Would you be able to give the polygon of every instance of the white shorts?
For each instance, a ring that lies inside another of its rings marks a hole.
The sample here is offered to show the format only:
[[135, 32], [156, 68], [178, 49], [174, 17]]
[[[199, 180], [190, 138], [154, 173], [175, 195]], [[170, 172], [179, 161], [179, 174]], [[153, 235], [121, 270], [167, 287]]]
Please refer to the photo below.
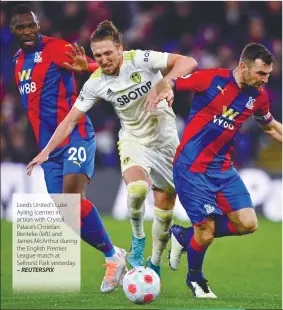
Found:
[[163, 190], [170, 193], [175, 191], [173, 179], [173, 162], [176, 151], [179, 144], [179, 138], [177, 137], [172, 141], [158, 149], [152, 149], [148, 147], [142, 145], [133, 141], [125, 140], [121, 140], [118, 142], [118, 146], [121, 163], [122, 176], [129, 167], [136, 166], [142, 167], [145, 171], [146, 170], [151, 180], [153, 189], [156, 188]]

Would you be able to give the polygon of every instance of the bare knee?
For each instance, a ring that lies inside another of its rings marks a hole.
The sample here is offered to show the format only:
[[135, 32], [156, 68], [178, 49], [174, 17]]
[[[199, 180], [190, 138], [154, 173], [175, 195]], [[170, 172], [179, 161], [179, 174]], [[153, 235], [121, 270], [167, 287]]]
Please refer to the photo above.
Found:
[[241, 210], [230, 213], [228, 216], [230, 220], [233, 224], [239, 233], [240, 234], [248, 234], [252, 233], [257, 230], [258, 226], [258, 223], [257, 218], [255, 212], [253, 208], [247, 208], [245, 209], [241, 209]]
[[210, 220], [205, 221], [207, 222], [200, 224], [202, 225], [194, 226], [194, 235], [197, 242], [201, 245], [206, 247], [210, 245], [213, 242], [214, 238], [214, 221]]
[[171, 210], [174, 208], [175, 204], [176, 197], [176, 193], [169, 193], [164, 191], [158, 190], [153, 190], [154, 198], [154, 206], [162, 210]]
[[202, 244], [209, 245], [213, 242], [214, 238], [214, 234], [207, 230], [202, 231], [199, 235], [198, 234], [200, 240]]
[[256, 231], [258, 227], [258, 222], [256, 217], [254, 218], [246, 219], [239, 223], [236, 227], [240, 234], [248, 234], [252, 233]]
[[86, 175], [82, 174], [67, 174], [69, 175], [65, 175], [63, 179], [63, 192], [66, 194], [70, 193], [77, 194], [75, 193], [80, 194], [83, 196], [84, 194], [84, 190], [85, 186], [89, 183], [89, 179]]

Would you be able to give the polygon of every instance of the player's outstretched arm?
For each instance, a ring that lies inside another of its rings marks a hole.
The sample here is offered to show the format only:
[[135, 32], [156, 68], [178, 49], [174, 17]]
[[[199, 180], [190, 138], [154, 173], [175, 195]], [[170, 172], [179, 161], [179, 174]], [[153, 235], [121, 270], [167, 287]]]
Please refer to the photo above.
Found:
[[282, 124], [279, 122], [273, 119], [271, 122], [265, 125], [261, 125], [262, 128], [264, 132], [268, 134], [274, 139], [282, 143]]
[[168, 59], [167, 67], [170, 71], [162, 78], [165, 80], [170, 80], [174, 79], [174, 80], [180, 77], [190, 74], [196, 70], [198, 66], [198, 64], [194, 58], [190, 57], [188, 57], [176, 54], [169, 54]]
[[80, 111], [80, 110], [73, 106], [72, 110], [69, 113], [65, 118], [59, 125], [53, 135], [44, 149], [28, 164], [27, 169], [27, 175], [29, 175], [30, 176], [34, 167], [39, 165], [48, 160], [49, 154], [63, 142], [71, 133], [78, 122], [84, 114], [84, 112]]
[[[198, 64], [193, 58], [184, 56], [177, 54], [169, 54], [167, 62], [167, 70], [162, 70], [165, 75], [161, 81], [170, 81], [189, 74], [193, 72], [197, 69]], [[157, 90], [157, 85], [155, 85], [149, 94], [145, 103], [145, 111], [155, 111], [157, 107], [157, 95], [158, 97]], [[174, 98], [174, 94], [172, 90], [163, 94], [162, 98], [165, 99], [170, 107], [172, 106]]]

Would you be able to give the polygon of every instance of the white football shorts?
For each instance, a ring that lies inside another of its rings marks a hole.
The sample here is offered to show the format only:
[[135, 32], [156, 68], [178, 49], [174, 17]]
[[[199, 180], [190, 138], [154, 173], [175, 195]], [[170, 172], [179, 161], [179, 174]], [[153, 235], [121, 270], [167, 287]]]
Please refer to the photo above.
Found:
[[120, 157], [121, 165], [121, 171], [123, 176], [125, 171], [131, 167], [136, 166], [142, 167], [143, 169], [147, 171], [152, 183], [152, 188], [155, 189], [156, 188], [170, 193], [175, 192], [174, 184], [173, 179], [173, 162], [176, 151], [179, 144], [179, 138], [175, 137], [172, 141], [158, 149], [152, 149], [130, 140], [120, 140], [118, 143], [118, 148]]

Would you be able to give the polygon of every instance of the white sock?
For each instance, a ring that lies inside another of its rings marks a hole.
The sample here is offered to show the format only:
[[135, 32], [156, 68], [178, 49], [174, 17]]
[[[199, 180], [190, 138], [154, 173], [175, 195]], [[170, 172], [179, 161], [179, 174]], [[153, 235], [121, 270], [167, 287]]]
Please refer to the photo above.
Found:
[[114, 246], [115, 252], [113, 256], [109, 257], [105, 257], [106, 263], [110, 262], [112, 263], [116, 263], [121, 261], [121, 256], [120, 252], [121, 252], [120, 248], [116, 247], [117, 246]]
[[152, 264], [156, 266], [160, 266], [162, 259], [163, 253], [167, 246], [169, 238], [169, 230], [172, 225], [173, 214], [173, 210], [163, 210], [156, 207], [154, 207], [154, 218], [152, 228], [152, 236], [153, 246], [151, 260]]
[[135, 237], [140, 239], [145, 237], [144, 228], [144, 202], [141, 207], [141, 212], [129, 212], [131, 227], [132, 227], [132, 231]]
[[144, 201], [146, 197], [148, 190], [148, 183], [144, 181], [137, 181], [128, 184], [127, 187], [128, 192], [127, 201], [128, 210], [133, 234], [137, 238], [143, 238], [145, 237], [144, 228], [144, 209], [145, 211]]

